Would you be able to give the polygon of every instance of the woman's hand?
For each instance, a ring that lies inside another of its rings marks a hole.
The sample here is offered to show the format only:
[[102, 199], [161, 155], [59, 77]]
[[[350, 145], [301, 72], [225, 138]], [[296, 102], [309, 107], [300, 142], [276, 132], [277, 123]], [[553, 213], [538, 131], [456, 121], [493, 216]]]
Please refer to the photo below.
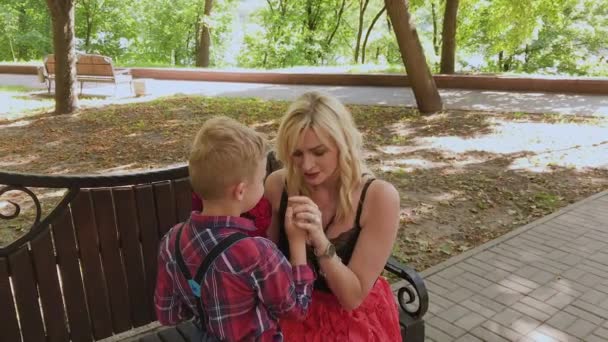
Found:
[[317, 252], [322, 251], [327, 247], [329, 241], [325, 234], [322, 223], [322, 215], [317, 205], [309, 198], [305, 196], [293, 196], [288, 198], [289, 206], [293, 208], [293, 217], [295, 226], [300, 229], [307, 232], [309, 241], [312, 246]]

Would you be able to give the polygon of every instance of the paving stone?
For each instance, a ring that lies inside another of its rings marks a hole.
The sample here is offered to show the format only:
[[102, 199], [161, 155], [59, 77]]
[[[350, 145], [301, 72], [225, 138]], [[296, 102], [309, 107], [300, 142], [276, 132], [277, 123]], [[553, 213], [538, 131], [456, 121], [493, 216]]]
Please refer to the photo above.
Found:
[[578, 317], [563, 311], [559, 311], [546, 321], [545, 323], [550, 325], [551, 326], [560, 330], [564, 330], [571, 325], [578, 319], [576, 318]]
[[577, 317], [582, 318], [593, 323], [597, 325], [600, 325], [604, 320], [604, 319], [592, 313], [585, 311], [573, 306], [565, 306], [564, 311]]
[[608, 329], [601, 327], [599, 327], [593, 331], [593, 335], [595, 335], [604, 339], [604, 340], [608, 340]]
[[510, 306], [522, 299], [525, 295], [522, 294], [509, 289], [508, 291], [505, 291], [494, 298], [493, 299], [498, 302], [507, 306]]
[[[525, 297], [521, 299], [521, 303], [525, 304], [535, 309], [545, 313], [549, 315], [551, 315], [555, 314], [558, 310], [558, 309], [550, 305], [546, 304], [546, 302], [542, 302], [535, 299], [531, 297]], [[555, 295], [559, 295], [559, 293]]]
[[538, 300], [540, 301], [544, 301], [548, 299], [558, 293], [559, 292], [555, 289], [548, 286], [542, 286], [528, 294], [528, 296]]
[[604, 319], [608, 319], [608, 310], [602, 308], [594, 304], [592, 304], [582, 301], [577, 300], [572, 303], [572, 306], [576, 307], [594, 314]]
[[449, 335], [455, 338], [459, 337], [465, 334], [466, 332], [465, 330], [445, 320], [438, 316], [439, 317], [434, 317], [427, 322], [436, 328]]
[[585, 338], [585, 342], [606, 342], [607, 338], [605, 337], [601, 337], [594, 335], [590, 335], [586, 337]]
[[573, 297], [578, 297], [589, 290], [586, 286], [563, 279], [557, 279], [547, 284], [557, 290], [562, 294]]
[[466, 288], [462, 287], [460, 287], [454, 291], [445, 295], [448, 299], [456, 303], [458, 303], [467, 299], [473, 295], [474, 293], [470, 290]]
[[446, 309], [454, 305], [455, 305], [455, 303], [451, 301], [440, 295], [433, 293], [433, 294], [430, 298], [429, 302], [432, 303], [436, 304], [436, 305], [445, 309]]
[[580, 339], [569, 334], [565, 332], [554, 328], [548, 325], [543, 324], [532, 331], [528, 336], [530, 337], [537, 332], [543, 335], [548, 336], [558, 341], [562, 341], [567, 342], [573, 341], [580, 342]]
[[510, 341], [515, 341], [524, 336], [508, 327], [506, 327], [501, 323], [494, 321], [491, 320], [484, 322], [481, 326], [495, 334]]
[[544, 302], [558, 309], [561, 309], [567, 305], [568, 305], [573, 302], [575, 298], [566, 294], [560, 292], [555, 295], [549, 299]]
[[494, 316], [497, 312], [478, 303], [473, 301], [472, 299], [468, 299], [459, 304], [467, 308], [473, 312], [475, 312], [487, 318]]
[[526, 338], [533, 340], [531, 341], [540, 342], [561, 342], [561, 341], [549, 335], [536, 331], [533, 331], [527, 335]]
[[498, 313], [494, 316], [490, 318], [494, 321], [498, 322], [507, 327], [509, 326], [518, 319], [523, 316], [523, 314], [510, 308], [507, 308], [501, 312]]
[[439, 276], [444, 279], [449, 280], [447, 279], [452, 279], [457, 277], [462, 273], [466, 271], [461, 268], [457, 266], [459, 265], [453, 265], [435, 274], [435, 276]]
[[499, 284], [510, 289], [522, 294], [526, 294], [531, 292], [534, 289], [525, 286], [521, 284], [510, 279], [511, 275], [505, 279], [499, 282]]
[[483, 327], [479, 326], [475, 328], [470, 332], [470, 333], [483, 341], [504, 342], [510, 341], [509, 340], [496, 334], [493, 332]]
[[476, 283], [477, 284], [485, 288], [486, 287], [490, 286], [494, 283], [476, 274], [471, 273], [467, 272], [467, 273], [462, 274], [462, 277]]
[[594, 289], [591, 289], [591, 290], [585, 293], [580, 297], [578, 299], [586, 301], [589, 303], [597, 303], [602, 302], [602, 301], [607, 299], [608, 295], [605, 293], [598, 291]]
[[430, 280], [438, 286], [448, 290], [448, 292], [452, 291], [460, 287], [459, 286], [459, 285], [454, 283], [450, 280], [448, 280], [435, 274], [434, 275], [430, 277]]
[[576, 321], [565, 330], [566, 331], [570, 334], [582, 339], [588, 335], [594, 330], [598, 327], [594, 324], [590, 322], [583, 319], [577, 319]]
[[429, 324], [425, 324], [425, 340], [428, 339], [443, 342], [443, 341], [450, 342], [454, 340], [454, 338], [445, 333], [440, 330]]
[[503, 311], [506, 307], [506, 306], [493, 300], [481, 295], [476, 295], [469, 298], [473, 301], [481, 305], [494, 311], [495, 312], [499, 312]]
[[428, 291], [435, 294], [442, 295], [446, 293], [450, 292], [450, 290], [437, 284], [433, 279], [434, 278], [428, 278], [424, 280], [424, 281]]
[[535, 319], [527, 316], [523, 316], [511, 324], [510, 328], [515, 331], [519, 333], [524, 335], [532, 331], [537, 327], [541, 325], [541, 321]]
[[468, 309], [462, 306], [457, 304], [436, 315], [439, 317], [449, 322], [453, 322], [459, 319], [470, 312]]
[[486, 319], [485, 317], [477, 313], [473, 312], [470, 313], [455, 321], [454, 324], [455, 325], [464, 329], [468, 331], [485, 321]]
[[457, 342], [486, 342], [470, 334], [466, 334], [454, 341]]
[[534, 318], [538, 320], [543, 321], [547, 320], [550, 316], [550, 315], [546, 313], [531, 307], [523, 303], [519, 302], [513, 305], [512, 308], [530, 317]]
[[537, 283], [528, 279], [521, 277], [515, 274], [511, 274], [507, 279], [511, 280], [520, 284], [532, 290], [536, 289], [541, 285]]
[[[453, 282], [457, 284], [466, 289], [470, 290], [474, 292], [481, 292], [485, 287], [480, 284], [465, 277], [465, 274], [461, 274], [460, 276], [454, 279], [453, 278]], [[491, 284], [490, 282], [486, 280], [489, 284]], [[451, 295], [450, 298], [452, 298]]]

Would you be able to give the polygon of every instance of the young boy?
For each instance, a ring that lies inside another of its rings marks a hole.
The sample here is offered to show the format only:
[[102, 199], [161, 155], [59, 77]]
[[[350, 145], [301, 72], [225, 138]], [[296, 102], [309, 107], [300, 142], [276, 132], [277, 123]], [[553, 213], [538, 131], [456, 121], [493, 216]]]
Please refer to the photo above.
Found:
[[276, 320], [282, 317], [305, 318], [310, 303], [314, 273], [306, 263], [306, 232], [291, 225], [291, 211], [287, 214], [286, 224], [290, 241], [291, 265], [271, 241], [261, 237], [244, 237], [223, 249], [212, 262], [200, 281], [193, 284], [186, 279], [192, 279], [212, 249], [234, 234], [251, 232], [256, 229], [251, 221], [238, 216], [255, 206], [263, 194], [267, 147], [265, 140], [253, 130], [229, 118], [218, 117], [207, 120], [196, 136], [190, 153], [189, 164], [190, 180], [194, 191], [206, 200], [202, 212], [193, 212], [187, 222], [174, 226], [161, 240], [158, 260], [159, 266], [154, 300], [158, 320], [164, 325], [174, 325], [193, 316], [200, 320], [200, 326], [204, 335], [227, 341], [282, 341], [283, 337]]

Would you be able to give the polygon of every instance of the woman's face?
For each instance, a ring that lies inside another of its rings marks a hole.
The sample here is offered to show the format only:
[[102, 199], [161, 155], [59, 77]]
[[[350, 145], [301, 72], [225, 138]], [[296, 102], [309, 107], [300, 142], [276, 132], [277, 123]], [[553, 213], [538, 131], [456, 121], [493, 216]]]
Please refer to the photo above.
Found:
[[308, 128], [303, 131], [294, 151], [292, 154], [292, 159], [297, 169], [301, 174], [306, 184], [313, 186], [321, 184], [335, 174], [338, 164], [338, 152], [336, 144], [328, 137], [323, 135], [322, 140], [312, 128]]

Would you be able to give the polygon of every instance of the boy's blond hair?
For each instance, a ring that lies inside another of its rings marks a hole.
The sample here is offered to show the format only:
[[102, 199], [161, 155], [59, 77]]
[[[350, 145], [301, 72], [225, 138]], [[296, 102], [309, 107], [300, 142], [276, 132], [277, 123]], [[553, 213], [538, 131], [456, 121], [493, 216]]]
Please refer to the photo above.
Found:
[[197, 134], [192, 145], [189, 158], [189, 172], [190, 180], [193, 190], [204, 199], [211, 200], [222, 199], [228, 187], [243, 181], [251, 180], [255, 174], [261, 159], [266, 156], [268, 149], [267, 141], [254, 130], [228, 117], [214, 117], [206, 121]]

